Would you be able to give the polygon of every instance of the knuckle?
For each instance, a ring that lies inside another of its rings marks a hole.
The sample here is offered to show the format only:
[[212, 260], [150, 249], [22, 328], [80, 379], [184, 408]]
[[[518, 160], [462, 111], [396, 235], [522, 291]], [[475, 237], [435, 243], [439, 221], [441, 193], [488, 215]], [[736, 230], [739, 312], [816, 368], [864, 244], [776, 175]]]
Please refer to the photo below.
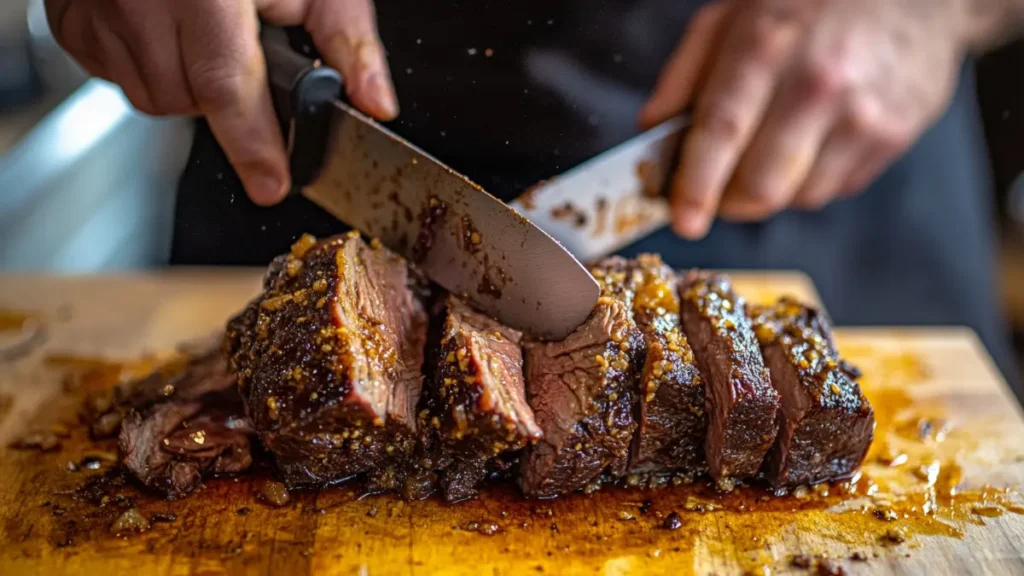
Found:
[[828, 100], [842, 95], [850, 85], [850, 80], [845, 67], [840, 59], [832, 57], [812, 57], [805, 62], [803, 72], [805, 87], [805, 96], [812, 101]]
[[241, 99], [244, 93], [244, 73], [240, 66], [231, 59], [204, 59], [196, 62], [189, 67], [188, 75], [192, 90], [196, 100], [200, 105], [218, 109], [231, 107]]
[[848, 105], [847, 117], [852, 133], [858, 137], [872, 137], [878, 133], [883, 129], [882, 121], [879, 112], [879, 106], [875, 100], [865, 97], [857, 97], [851, 99]]
[[736, 144], [743, 140], [746, 130], [745, 123], [742, 118], [742, 114], [737, 111], [735, 107], [723, 104], [719, 101], [712, 101], [703, 105], [695, 118], [695, 128], [705, 133], [713, 140], [726, 144]]
[[774, 68], [781, 66], [786, 57], [790, 34], [786, 23], [781, 22], [770, 14], [762, 14], [754, 17], [750, 25], [751, 29], [744, 37], [747, 50], [756, 61], [765, 66]]

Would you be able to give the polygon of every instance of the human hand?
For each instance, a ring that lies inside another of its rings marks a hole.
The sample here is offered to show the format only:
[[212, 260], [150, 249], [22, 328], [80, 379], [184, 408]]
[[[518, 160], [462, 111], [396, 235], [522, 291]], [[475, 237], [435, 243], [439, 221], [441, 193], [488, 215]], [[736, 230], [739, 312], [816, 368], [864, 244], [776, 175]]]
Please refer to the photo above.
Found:
[[339, 70], [345, 79], [349, 97], [358, 108], [381, 120], [396, 117], [398, 107], [376, 23], [373, 0], [46, 0], [48, 19], [55, 38], [89, 73], [119, 84], [134, 107], [150, 115], [204, 115], [253, 201], [267, 206], [283, 199], [291, 187], [286, 154], [270, 95], [264, 58], [259, 39], [259, 18], [280, 26], [305, 25], [327, 64]]
[[654, 93], [639, 116], [641, 124], [650, 127], [681, 112], [692, 104], [693, 123], [682, 149], [679, 168], [671, 184], [673, 229], [681, 236], [695, 239], [704, 236], [716, 214], [735, 221], [760, 220], [788, 207], [816, 209], [837, 198], [860, 191], [903, 151], [948, 107], [967, 40], [961, 24], [963, 0], [721, 0], [700, 10], [662, 73]]

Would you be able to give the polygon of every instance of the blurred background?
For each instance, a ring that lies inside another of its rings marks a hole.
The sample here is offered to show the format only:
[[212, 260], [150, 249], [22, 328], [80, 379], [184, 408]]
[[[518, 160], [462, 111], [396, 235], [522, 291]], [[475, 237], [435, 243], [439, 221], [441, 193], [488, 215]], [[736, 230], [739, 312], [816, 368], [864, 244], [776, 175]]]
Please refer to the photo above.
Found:
[[[49, 32], [41, 0], [0, 0], [0, 271], [43, 270], [61, 272], [93, 272], [166, 266], [169, 259], [176, 187], [186, 161], [192, 139], [193, 122], [182, 119], [151, 119], [133, 111], [118, 89], [102, 81], [88, 79], [55, 44]], [[1002, 239], [1001, 253], [1005, 306], [1017, 334], [1017, 347], [1024, 358], [1024, 74], [1024, 43], [1016, 43], [984, 57], [978, 64], [979, 99], [990, 152], [998, 224]]]

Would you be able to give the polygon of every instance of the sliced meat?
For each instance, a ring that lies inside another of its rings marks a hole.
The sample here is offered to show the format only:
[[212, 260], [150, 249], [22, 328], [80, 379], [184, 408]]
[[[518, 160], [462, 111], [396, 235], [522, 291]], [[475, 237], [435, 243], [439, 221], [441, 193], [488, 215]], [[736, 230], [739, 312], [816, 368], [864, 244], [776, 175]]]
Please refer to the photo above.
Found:
[[644, 335], [646, 350], [640, 381], [640, 414], [638, 431], [634, 443], [630, 469], [636, 472], [671, 470], [680, 470], [695, 475], [705, 472], [704, 444], [707, 425], [704, 408], [705, 396], [704, 383], [698, 371], [690, 344], [682, 331], [675, 272], [663, 263], [659, 255], [642, 254], [632, 263], [633, 293], [632, 305], [635, 321]]
[[771, 377], [772, 384], [781, 397], [781, 407], [777, 417], [779, 434], [763, 466], [767, 479], [777, 488], [817, 483], [850, 477], [862, 462], [873, 439], [874, 422], [873, 411], [856, 381], [856, 372], [840, 360], [832, 337], [830, 321], [823, 312], [789, 298], [784, 298], [774, 305], [752, 309], [751, 316]]
[[254, 431], [245, 416], [241, 399], [233, 386], [234, 378], [228, 374], [226, 363], [217, 351], [192, 360], [177, 374], [161, 373], [160, 378], [175, 383], [154, 398], [149, 393], [154, 377], [141, 380], [127, 396], [141, 401], [129, 409], [120, 426], [119, 445], [121, 462], [141, 482], [173, 499], [186, 495], [200, 484], [205, 475], [243, 472], [251, 465], [250, 437]]
[[91, 394], [86, 400], [85, 413], [90, 426], [90, 435], [95, 439], [118, 436], [122, 421], [128, 413], [134, 410], [143, 412], [154, 405], [171, 400], [182, 402], [194, 401], [207, 394], [234, 389], [237, 380], [228, 371], [219, 346], [219, 337], [216, 343], [199, 348], [184, 349], [182, 358], [172, 362], [139, 379], [120, 384], [112, 389]]
[[576, 490], [596, 479], [606, 470], [617, 477], [627, 470], [631, 440], [635, 431], [636, 379], [642, 359], [643, 337], [632, 320], [629, 308], [618, 298], [602, 296], [588, 321], [563, 341], [550, 343], [528, 342], [524, 348], [526, 384], [529, 403], [545, 438], [525, 449], [521, 464], [520, 484], [525, 494], [532, 497], [550, 497]]
[[234, 392], [210, 395], [194, 402], [172, 401], [159, 404], [144, 413], [133, 411], [123, 420], [119, 441], [122, 464], [145, 485], [161, 492], [172, 499], [186, 495], [200, 484], [204, 476], [243, 472], [251, 466], [250, 438], [254, 431], [246, 418], [240, 400]]
[[283, 479], [291, 486], [323, 484], [372, 471], [371, 484], [378, 489], [400, 489], [405, 479], [404, 472], [416, 446], [416, 407], [422, 386], [422, 368], [427, 320], [423, 305], [414, 294], [406, 262], [376, 242], [365, 243], [356, 232], [318, 242], [308, 235], [300, 239], [289, 254], [276, 258], [265, 277], [263, 293], [229, 324], [225, 345], [244, 400], [260, 438], [274, 456]]
[[705, 396], [708, 427], [705, 450], [710, 473], [722, 488], [729, 489], [735, 480], [754, 476], [776, 437], [775, 417], [779, 406], [779, 396], [772, 387], [757, 341], [746, 313], [744, 299], [735, 293], [728, 276], [700, 271], [691, 271], [681, 282], [680, 290], [684, 331], [692, 347], [699, 369], [705, 380], [706, 390]]
[[427, 431], [428, 443], [434, 447], [434, 468], [440, 470], [440, 483], [447, 501], [457, 501], [476, 495], [476, 485], [490, 472], [508, 468], [514, 452], [541, 438], [542, 434], [526, 401], [522, 366], [521, 333], [471, 309], [458, 298], [451, 296], [446, 299], [443, 330], [433, 381], [425, 387], [425, 398], [420, 411], [420, 428]]
[[637, 473], [679, 470], [695, 475], [705, 472], [704, 447], [706, 420], [704, 410], [704, 384], [695, 365], [691, 348], [681, 329], [680, 306], [674, 271], [663, 263], [659, 255], [643, 254], [632, 260], [614, 256], [600, 262], [590, 270], [601, 284], [606, 295], [617, 297], [630, 307], [634, 320], [644, 337], [645, 349], [638, 389], [639, 403], [638, 429], [633, 442], [630, 471]]

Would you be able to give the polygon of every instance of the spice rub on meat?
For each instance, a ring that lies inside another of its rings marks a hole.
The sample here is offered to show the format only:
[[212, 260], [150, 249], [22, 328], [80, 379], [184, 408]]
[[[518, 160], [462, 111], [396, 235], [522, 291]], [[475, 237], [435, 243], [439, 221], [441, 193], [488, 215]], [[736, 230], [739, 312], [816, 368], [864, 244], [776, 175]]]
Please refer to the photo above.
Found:
[[440, 484], [447, 501], [459, 501], [476, 495], [475, 487], [490, 471], [505, 471], [510, 467], [521, 448], [541, 438], [542, 434], [526, 401], [520, 345], [522, 334], [472, 309], [460, 299], [448, 295], [444, 307], [444, 321], [433, 381], [426, 384], [419, 414], [419, 424], [431, 453], [430, 467], [439, 470]]
[[239, 382], [239, 389], [261, 440], [274, 457], [284, 480], [291, 486], [329, 483], [362, 473], [370, 473], [370, 484], [378, 489], [401, 489], [408, 461], [416, 447], [415, 407], [420, 396], [427, 317], [422, 305], [411, 289], [407, 262], [376, 242], [365, 243], [356, 232], [319, 241], [305, 235], [293, 247], [291, 253], [276, 258], [265, 277], [263, 293], [229, 324], [225, 347]]
[[840, 360], [832, 337], [830, 322], [825, 313], [789, 298], [782, 298], [775, 305], [751, 309], [751, 316], [774, 387], [781, 397], [781, 408], [778, 413], [778, 437], [764, 465], [765, 476], [777, 488], [848, 478], [862, 462], [873, 439], [874, 421], [873, 411], [856, 381], [856, 371]]
[[642, 369], [639, 376], [639, 412], [638, 427], [633, 446], [630, 468], [632, 472], [650, 472], [679, 470], [695, 476], [705, 471], [704, 446], [706, 423], [704, 408], [704, 384], [696, 367], [692, 350], [681, 329], [680, 308], [675, 272], [663, 263], [659, 255], [643, 254], [631, 261], [614, 256], [600, 263], [591, 270], [602, 285], [630, 306], [634, 320], [644, 337], [645, 347]]
[[776, 436], [775, 416], [779, 406], [779, 396], [773, 388], [746, 310], [745, 300], [735, 293], [726, 275], [693, 270], [682, 279], [680, 289], [684, 330], [693, 349], [699, 369], [705, 380], [708, 427], [705, 450], [710, 473], [722, 488], [729, 488], [735, 480], [755, 476]]
[[605, 471], [614, 476], [621, 476], [627, 471], [631, 444], [637, 425], [634, 413], [637, 397], [637, 376], [643, 356], [643, 336], [634, 323], [628, 306], [623, 300], [606, 294], [601, 296], [594, 311], [586, 322], [562, 342], [527, 342], [524, 348], [526, 382], [529, 402], [545, 438], [525, 449], [521, 464], [520, 486], [528, 497], [550, 497], [576, 490], [595, 480]]

